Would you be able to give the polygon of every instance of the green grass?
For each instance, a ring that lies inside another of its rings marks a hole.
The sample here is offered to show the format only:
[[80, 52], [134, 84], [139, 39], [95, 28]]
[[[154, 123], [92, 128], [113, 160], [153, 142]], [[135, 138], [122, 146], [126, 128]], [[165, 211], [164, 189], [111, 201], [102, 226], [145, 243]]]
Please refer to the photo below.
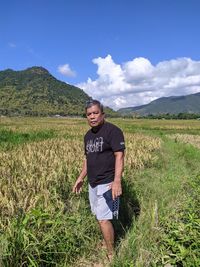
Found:
[[[166, 137], [170, 132], [193, 133], [198, 135], [199, 125], [196, 121], [190, 122], [181, 121], [173, 122], [168, 121], [122, 120], [110, 120], [118, 125], [127, 133], [144, 133], [162, 138], [162, 146], [160, 150], [153, 152], [157, 159], [152, 162], [146, 162], [143, 169], [137, 170], [125, 165], [123, 184], [123, 197], [121, 201], [120, 220], [114, 225], [118, 234], [115, 259], [111, 265], [115, 267], [162, 267], [169, 263], [173, 266], [182, 267], [196, 267], [200, 265], [199, 243], [200, 223], [199, 209], [200, 203], [200, 150], [190, 145], [176, 142]], [[59, 201], [63, 203], [63, 209], [55, 210], [53, 201], [46, 211], [38, 207], [25, 212], [21, 209], [12, 217], [8, 220], [1, 216], [0, 224], [0, 266], [10, 267], [33, 266], [54, 266], [59, 267], [78, 266], [81, 261], [85, 262], [82, 266], [89, 266], [89, 262], [93, 262], [102, 257], [98, 247], [101, 238], [97, 223], [90, 213], [86, 185], [80, 196], [74, 196], [71, 192], [71, 187], [78, 173], [78, 168], [73, 166], [75, 169], [68, 180], [64, 180], [62, 184], [57, 183], [52, 190], [51, 194], [57, 196]], [[82, 138], [85, 123], [84, 119], [79, 121], [37, 118], [27, 119], [17, 120], [9, 119], [0, 129], [0, 149], [9, 153], [14, 149], [26, 143], [36, 142], [56, 137], [63, 137], [70, 140]], [[77, 127], [76, 137], [70, 129], [71, 125]], [[61, 173], [64, 179], [65, 175]]]
[[168, 263], [174, 266], [194, 267], [200, 265], [200, 254], [199, 250], [200, 244], [200, 221], [199, 217], [200, 175], [200, 151], [194, 147], [176, 143], [170, 140], [165, 139], [161, 150], [159, 154], [159, 159], [153, 167], [146, 168], [142, 171], [129, 176], [135, 189], [141, 208], [140, 214], [131, 227], [124, 240], [122, 240], [118, 249], [118, 253], [112, 266], [118, 267], [119, 266], [139, 266], [163, 266]]
[[20, 145], [28, 142], [32, 142], [45, 140], [47, 139], [56, 137], [56, 133], [52, 130], [48, 130], [24, 132], [16, 132], [11, 130], [1, 129], [0, 130], [0, 149], [3, 150], [9, 150], [18, 145]]
[[25, 214], [21, 213], [14, 219], [9, 227], [10, 228], [4, 241], [2, 250], [4, 250], [2, 261], [3, 266], [7, 267], [16, 266], [14, 267], [29, 266], [72, 266], [75, 260], [79, 257], [85, 255], [87, 258], [93, 250], [92, 244], [97, 243], [97, 238], [91, 238], [94, 236], [98, 237], [98, 232], [96, 226], [96, 224], [88, 211], [81, 212], [73, 214], [63, 214], [63, 211], [53, 214], [40, 210], [33, 210], [30, 212]]

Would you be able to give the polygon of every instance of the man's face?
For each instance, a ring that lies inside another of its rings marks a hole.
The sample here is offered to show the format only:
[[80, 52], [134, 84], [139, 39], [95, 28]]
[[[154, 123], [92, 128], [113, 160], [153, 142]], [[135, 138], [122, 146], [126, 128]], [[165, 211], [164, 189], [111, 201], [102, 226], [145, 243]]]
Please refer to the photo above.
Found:
[[91, 106], [91, 107], [87, 109], [86, 114], [88, 122], [91, 127], [95, 127], [103, 123], [104, 119], [104, 113], [102, 113], [98, 105], [95, 105]]

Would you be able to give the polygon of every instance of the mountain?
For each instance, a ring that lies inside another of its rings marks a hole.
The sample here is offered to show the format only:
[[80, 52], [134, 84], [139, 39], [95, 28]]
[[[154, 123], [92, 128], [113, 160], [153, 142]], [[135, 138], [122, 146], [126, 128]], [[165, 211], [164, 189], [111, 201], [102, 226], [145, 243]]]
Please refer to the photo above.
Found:
[[152, 114], [152, 115], [169, 114], [189, 113], [192, 114], [200, 114], [200, 93], [195, 93], [197, 94], [193, 94], [182, 96], [177, 96], [165, 97], [159, 98], [153, 101], [148, 104], [135, 107], [121, 108], [123, 109], [118, 110], [119, 113], [123, 115], [132, 115], [137, 114], [142, 116], [146, 116]]
[[[20, 71], [16, 71], [9, 69], [0, 72], [0, 115], [12, 115], [43, 116], [56, 115], [56, 114], [65, 116], [68, 115], [83, 115], [86, 101], [90, 98], [84, 91], [77, 87], [58, 80], [54, 77], [43, 67], [33, 67]], [[116, 115], [117, 113], [107, 107], [106, 112], [110, 115]]]

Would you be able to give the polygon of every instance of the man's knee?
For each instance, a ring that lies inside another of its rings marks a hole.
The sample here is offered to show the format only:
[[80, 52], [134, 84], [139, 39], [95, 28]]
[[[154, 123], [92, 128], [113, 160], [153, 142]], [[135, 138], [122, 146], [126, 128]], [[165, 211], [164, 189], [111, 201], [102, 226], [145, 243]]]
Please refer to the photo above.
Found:
[[98, 220], [99, 225], [102, 226], [109, 224], [111, 222], [108, 220]]

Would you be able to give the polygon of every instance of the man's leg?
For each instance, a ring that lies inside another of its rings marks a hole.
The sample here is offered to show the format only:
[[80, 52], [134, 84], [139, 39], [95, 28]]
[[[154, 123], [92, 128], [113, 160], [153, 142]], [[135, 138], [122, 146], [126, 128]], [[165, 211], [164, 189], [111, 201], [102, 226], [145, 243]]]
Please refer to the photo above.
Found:
[[112, 224], [111, 221], [107, 220], [100, 220], [98, 221], [100, 226], [100, 228], [105, 242], [107, 249], [109, 258], [110, 257], [112, 257], [114, 249], [114, 229]]
[[115, 237], [114, 230], [112, 223], [110, 220], [119, 218], [118, 217], [119, 203], [119, 199], [116, 199], [114, 202], [112, 198], [112, 192], [110, 188], [109, 190], [110, 184], [104, 184], [98, 186], [94, 188], [89, 187], [89, 196], [92, 213], [94, 213], [95, 214], [99, 224], [108, 253], [108, 257], [111, 259], [113, 254], [114, 248], [114, 241]]

